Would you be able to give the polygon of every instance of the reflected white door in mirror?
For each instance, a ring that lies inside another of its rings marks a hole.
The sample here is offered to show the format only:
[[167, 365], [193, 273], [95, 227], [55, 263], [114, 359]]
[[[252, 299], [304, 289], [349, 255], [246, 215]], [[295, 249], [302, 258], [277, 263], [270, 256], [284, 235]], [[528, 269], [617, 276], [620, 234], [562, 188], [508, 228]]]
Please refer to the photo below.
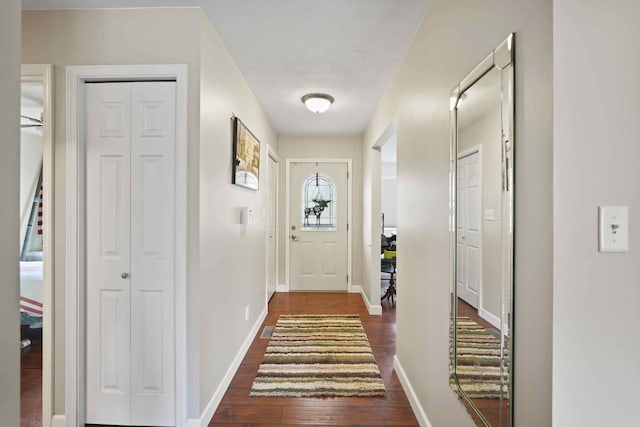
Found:
[[450, 107], [451, 127], [450, 242], [451, 274], [451, 324], [450, 328], [451, 356], [451, 385], [478, 426], [505, 427], [513, 425], [512, 374], [513, 361], [511, 356], [513, 305], [513, 198], [515, 189], [513, 183], [514, 56], [514, 35], [511, 34], [463, 79], [452, 91]]

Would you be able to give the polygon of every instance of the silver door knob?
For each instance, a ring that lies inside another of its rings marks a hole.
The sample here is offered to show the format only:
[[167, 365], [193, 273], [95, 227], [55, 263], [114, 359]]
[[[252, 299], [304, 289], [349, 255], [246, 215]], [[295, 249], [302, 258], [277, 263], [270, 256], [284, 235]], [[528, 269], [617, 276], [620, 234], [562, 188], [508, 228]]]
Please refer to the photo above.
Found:
[[298, 240], [298, 236], [291, 234], [293, 235], [290, 235], [291, 240], [295, 241]]
[[127, 279], [129, 276], [129, 274], [125, 272], [121, 273], [121, 278], [123, 279]]

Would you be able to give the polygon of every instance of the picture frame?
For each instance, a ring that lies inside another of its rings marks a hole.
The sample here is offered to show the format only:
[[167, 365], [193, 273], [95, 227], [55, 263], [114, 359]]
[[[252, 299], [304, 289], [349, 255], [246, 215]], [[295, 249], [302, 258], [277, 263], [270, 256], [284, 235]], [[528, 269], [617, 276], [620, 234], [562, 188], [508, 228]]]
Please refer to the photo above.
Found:
[[238, 117], [232, 116], [233, 142], [233, 158], [232, 183], [236, 185], [256, 191], [259, 189], [260, 151], [260, 142]]

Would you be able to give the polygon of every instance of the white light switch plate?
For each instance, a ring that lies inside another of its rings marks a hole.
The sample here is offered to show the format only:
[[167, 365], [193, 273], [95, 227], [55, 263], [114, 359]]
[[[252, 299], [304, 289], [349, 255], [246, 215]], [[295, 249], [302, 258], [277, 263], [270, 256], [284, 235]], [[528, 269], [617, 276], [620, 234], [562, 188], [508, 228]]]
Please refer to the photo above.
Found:
[[601, 206], [599, 209], [599, 252], [628, 252], [628, 207], [624, 206]]
[[245, 225], [254, 223], [253, 222], [253, 208], [251, 207], [242, 207], [241, 210], [241, 224]]

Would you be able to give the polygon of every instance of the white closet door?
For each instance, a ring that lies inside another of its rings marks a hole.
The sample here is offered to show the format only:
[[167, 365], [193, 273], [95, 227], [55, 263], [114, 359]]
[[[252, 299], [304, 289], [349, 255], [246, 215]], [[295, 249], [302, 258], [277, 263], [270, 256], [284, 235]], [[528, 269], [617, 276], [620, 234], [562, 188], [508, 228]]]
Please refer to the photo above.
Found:
[[175, 126], [175, 82], [150, 82], [146, 83], [109, 83], [87, 84], [86, 98], [87, 126], [87, 423], [133, 425], [175, 425], [174, 335], [174, 238]]
[[457, 178], [458, 185], [457, 192], [457, 205], [458, 209], [457, 226], [457, 248], [458, 252], [457, 291], [458, 296], [476, 309], [478, 305], [482, 268], [481, 209], [481, 168], [479, 151], [458, 159]]
[[123, 278], [130, 270], [130, 152], [131, 138], [130, 85], [125, 83], [112, 84], [86, 84], [86, 287], [87, 304], [86, 325], [86, 358], [87, 378], [86, 401], [87, 423], [126, 424], [130, 419], [131, 406], [130, 357], [131, 352], [130, 315], [131, 282], [129, 277]]
[[131, 286], [131, 310], [132, 425], [175, 425], [174, 368], [174, 216], [175, 153], [175, 82], [170, 82], [132, 83], [131, 154]]

